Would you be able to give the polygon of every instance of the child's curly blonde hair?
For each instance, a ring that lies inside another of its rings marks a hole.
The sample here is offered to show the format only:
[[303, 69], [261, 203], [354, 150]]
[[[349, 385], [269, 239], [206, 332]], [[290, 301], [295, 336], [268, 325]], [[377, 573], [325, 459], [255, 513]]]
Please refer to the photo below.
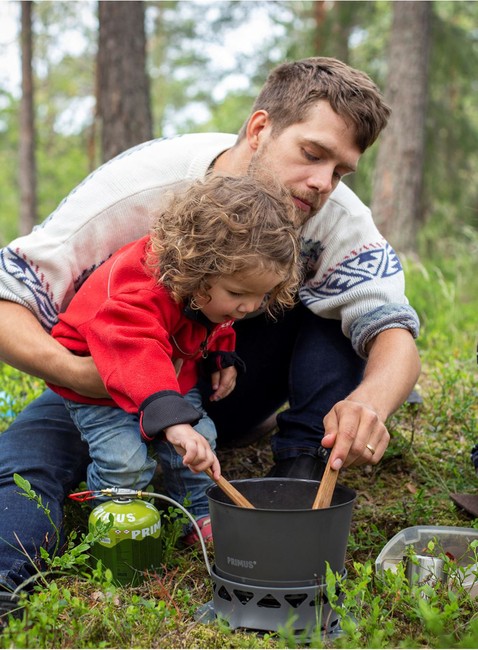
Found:
[[212, 279], [242, 272], [273, 271], [283, 279], [272, 291], [263, 306], [270, 315], [294, 305], [301, 277], [300, 266], [300, 249], [295, 221], [297, 211], [288, 192], [275, 182], [265, 183], [249, 176], [237, 177], [215, 175], [193, 183], [186, 191], [174, 197], [167, 208], [158, 215], [152, 230], [147, 262], [154, 276], [168, 288], [173, 298], [178, 302], [197, 297], [207, 297]]

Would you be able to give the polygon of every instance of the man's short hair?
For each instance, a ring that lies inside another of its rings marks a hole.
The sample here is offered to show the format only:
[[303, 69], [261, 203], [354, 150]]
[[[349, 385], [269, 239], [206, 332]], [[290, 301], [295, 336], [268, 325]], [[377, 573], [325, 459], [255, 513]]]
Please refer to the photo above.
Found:
[[[272, 134], [276, 135], [293, 124], [305, 120], [311, 106], [322, 100], [328, 101], [333, 110], [348, 123], [354, 126], [356, 134], [356, 144], [362, 153], [371, 146], [388, 122], [391, 110], [385, 102], [379, 89], [366, 73], [353, 68], [334, 58], [312, 57], [297, 61], [284, 63], [271, 71], [252, 108], [251, 115], [258, 110], [267, 111], [271, 122]], [[248, 119], [239, 132], [239, 141], [245, 136]]]

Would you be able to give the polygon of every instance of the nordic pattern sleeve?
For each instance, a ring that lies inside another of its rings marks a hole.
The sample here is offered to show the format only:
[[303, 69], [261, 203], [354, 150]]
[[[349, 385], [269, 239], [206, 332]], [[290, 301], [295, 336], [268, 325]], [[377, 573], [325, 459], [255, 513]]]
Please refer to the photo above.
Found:
[[0, 250], [0, 297], [18, 302], [33, 311], [45, 329], [49, 332], [57, 320], [57, 314], [65, 310], [75, 292], [90, 273], [123, 245], [147, 234], [150, 226], [150, 215], [154, 207], [158, 207], [156, 195], [146, 174], [140, 179], [141, 169], [145, 167], [147, 158], [157, 149], [159, 141], [152, 141], [149, 146], [141, 145], [132, 149], [100, 167], [91, 174], [69, 194], [43, 223], [35, 227], [32, 233], [14, 240], [10, 245]]
[[131, 148], [98, 168], [73, 189], [48, 218], [28, 235], [18, 238], [0, 250], [0, 298], [18, 303], [30, 309], [48, 333], [57, 321], [57, 315], [65, 310], [75, 292], [92, 271], [124, 245], [145, 235], [149, 230], [151, 216], [170, 198], [173, 191], [197, 178], [202, 178], [217, 155], [234, 144], [236, 135], [201, 133], [153, 140]]
[[365, 349], [368, 342], [382, 330], [396, 327], [408, 329], [415, 338], [418, 334], [419, 323], [417, 314], [409, 304], [404, 291], [404, 274], [399, 258], [388, 242], [381, 236], [374, 223], [370, 211], [342, 182], [318, 214], [308, 222], [301, 233], [303, 254], [306, 271], [306, 279], [299, 292], [301, 301], [310, 309], [319, 316], [341, 320], [343, 333], [350, 338], [354, 348], [360, 356], [366, 357]]

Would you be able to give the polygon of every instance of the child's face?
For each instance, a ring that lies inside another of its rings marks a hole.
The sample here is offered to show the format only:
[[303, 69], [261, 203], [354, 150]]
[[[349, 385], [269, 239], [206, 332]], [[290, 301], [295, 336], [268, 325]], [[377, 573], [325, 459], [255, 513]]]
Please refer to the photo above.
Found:
[[208, 292], [208, 298], [195, 297], [195, 302], [207, 318], [214, 323], [219, 323], [231, 320], [238, 320], [259, 309], [266, 295], [276, 286], [284, 280], [283, 276], [279, 275], [275, 272], [264, 270], [257, 270], [220, 277], [212, 281], [212, 285]]

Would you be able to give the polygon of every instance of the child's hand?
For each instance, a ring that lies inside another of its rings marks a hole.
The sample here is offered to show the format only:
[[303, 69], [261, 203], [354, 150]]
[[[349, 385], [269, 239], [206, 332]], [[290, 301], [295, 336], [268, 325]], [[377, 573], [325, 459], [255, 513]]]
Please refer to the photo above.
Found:
[[236, 384], [237, 372], [236, 368], [234, 366], [230, 366], [215, 372], [211, 376], [212, 388], [214, 392], [210, 397], [210, 401], [218, 401], [231, 393], [234, 389]]
[[194, 430], [192, 426], [188, 424], [180, 424], [168, 427], [164, 430], [166, 438], [175, 448], [178, 453], [183, 457], [183, 464], [196, 474], [210, 467], [216, 480], [220, 478], [221, 472], [219, 461], [205, 438]]

